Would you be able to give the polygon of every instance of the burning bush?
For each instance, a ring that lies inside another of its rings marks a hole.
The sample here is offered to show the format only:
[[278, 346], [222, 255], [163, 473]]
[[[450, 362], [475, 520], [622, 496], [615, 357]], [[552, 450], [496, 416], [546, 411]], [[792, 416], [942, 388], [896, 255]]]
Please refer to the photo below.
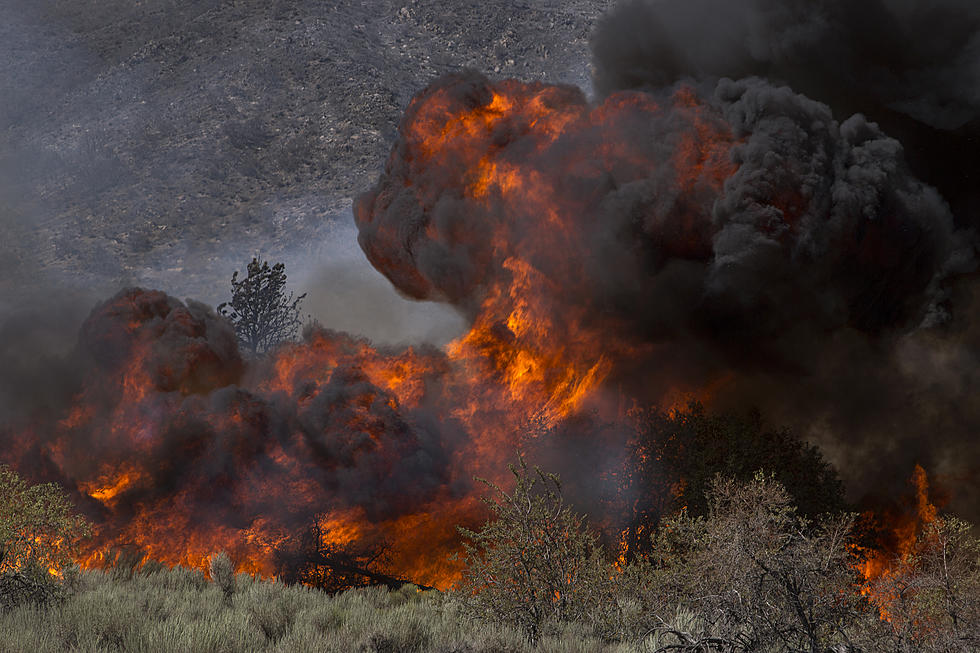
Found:
[[628, 561], [603, 549], [585, 521], [563, 502], [557, 478], [526, 466], [523, 460], [511, 468], [517, 483], [511, 493], [490, 482], [492, 519], [477, 532], [467, 530], [467, 567], [456, 595], [468, 616], [520, 629], [532, 642], [576, 623], [584, 635], [605, 641], [639, 642], [658, 651], [745, 653], [749, 651], [887, 651], [897, 653], [974, 650], [980, 618], [980, 542], [970, 534], [970, 526], [954, 518], [938, 518], [923, 531], [913, 555], [906, 555], [861, 591], [866, 552], [855, 545], [855, 514], [827, 513], [811, 518], [801, 516], [788, 490], [772, 476], [759, 472], [748, 482], [717, 476], [708, 484], [705, 515], [692, 516], [686, 509], [662, 519], [653, 533], [647, 553]]
[[980, 647], [980, 541], [973, 533], [972, 525], [954, 517], [938, 517], [924, 525], [907, 550], [897, 555], [885, 569], [869, 580], [864, 589], [880, 612], [881, 619], [869, 633], [881, 651], [973, 651]]
[[89, 525], [85, 519], [75, 514], [63, 489], [55, 484], [29, 485], [7, 466], [0, 466], [0, 608], [8, 608], [23, 602], [47, 603], [59, 593], [54, 579], [62, 575], [74, 558], [76, 540], [89, 534]]

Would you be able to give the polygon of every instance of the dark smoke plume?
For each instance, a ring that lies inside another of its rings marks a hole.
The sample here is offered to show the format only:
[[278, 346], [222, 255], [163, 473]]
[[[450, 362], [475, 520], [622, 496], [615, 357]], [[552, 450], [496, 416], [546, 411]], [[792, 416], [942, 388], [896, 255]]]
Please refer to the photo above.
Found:
[[[355, 206], [360, 242], [369, 259], [405, 294], [422, 299], [448, 300], [482, 319], [503, 288], [525, 283], [546, 296], [547, 311], [602, 334], [602, 353], [614, 361], [612, 376], [629, 394], [656, 401], [676, 382], [703, 386], [727, 373], [731, 379], [713, 398], [718, 406], [739, 409], [751, 405], [823, 445], [848, 472], [856, 497], [873, 487], [898, 489], [916, 461], [953, 477], [977, 460], [972, 454], [957, 463], [953, 452], [972, 440], [952, 416], [973, 410], [949, 403], [961, 392], [934, 379], [927, 384], [909, 355], [925, 356], [926, 341], [940, 342], [953, 327], [952, 285], [976, 267], [972, 234], [958, 229], [944, 196], [911, 172], [901, 143], [862, 115], [837, 114], [827, 104], [757, 77], [682, 82], [651, 77], [641, 91], [610, 91], [599, 105], [590, 105], [576, 89], [491, 81], [476, 73], [445, 77], [417, 97], [408, 110], [382, 181]], [[487, 193], [478, 174], [515, 169], [531, 190], [514, 193], [503, 180]], [[537, 127], [536, 102], [573, 122], [554, 138]], [[433, 125], [443, 120], [475, 138], [476, 155], [459, 148]], [[931, 439], [924, 416], [937, 410], [950, 415], [944, 436]], [[535, 271], [532, 282], [520, 281], [512, 262], [518, 259]], [[491, 332], [509, 343], [506, 307]], [[558, 216], [550, 225], [537, 194], [547, 194]], [[535, 96], [536, 100], [499, 100], [512, 94]], [[509, 101], [515, 108], [498, 114], [492, 107]], [[554, 334], [574, 344], [574, 333]]]
[[601, 94], [628, 88], [661, 88], [683, 79], [711, 80], [760, 76], [829, 105], [839, 119], [861, 112], [902, 143], [914, 173], [939, 189], [952, 205], [960, 225], [980, 226], [980, 207], [975, 190], [980, 184], [980, 5], [970, 0], [941, 0], [933, 3], [917, 0], [694, 0], [686, 2], [667, 0], [629, 0], [604, 17], [593, 37], [595, 86]]
[[[402, 292], [417, 298], [444, 299], [465, 307], [480, 306], [489, 288], [512, 275], [505, 262], [516, 255], [547, 277], [555, 311], [583, 305], [606, 320], [613, 314], [636, 337], [648, 342], [676, 339], [693, 329], [726, 348], [732, 343], [768, 348], [774, 340], [850, 327], [869, 334], [905, 330], [942, 319], [946, 295], [944, 279], [973, 265], [969, 244], [954, 229], [948, 208], [936, 191], [909, 174], [899, 143], [858, 115], [839, 123], [825, 105], [758, 79], [720, 82], [712, 94], [701, 98], [686, 86], [654, 92], [642, 99], [657, 109], [620, 112], [610, 123], [603, 120], [619, 103], [640, 102], [635, 95], [615, 95], [593, 110], [576, 90], [547, 88], [553, 111], [579, 110], [583, 124], [543, 147], [522, 116], [501, 118], [484, 145], [496, 165], [515, 165], [543, 186], [573, 193], [574, 206], [561, 207], [570, 247], [556, 257], [532, 197], [516, 207], [505, 195], [474, 199], [461, 192], [469, 182], [452, 156], [426, 160], [427, 142], [412, 131], [428, 120], [428, 97], [446, 98], [449, 113], [479, 110], [499, 88], [478, 74], [450, 76], [429, 88], [407, 111], [401, 138], [376, 191], [362, 197], [356, 209], [361, 244], [370, 259]], [[694, 156], [685, 147], [714, 148], [685, 171], [677, 156]], [[610, 162], [604, 143], [630, 144]]]
[[[308, 529], [319, 514], [354, 510], [375, 524], [415, 511], [445, 492], [448, 481], [444, 429], [371, 382], [361, 368], [375, 350], [348, 335], [321, 330], [311, 333], [308, 342], [287, 347], [260, 365], [245, 366], [232, 327], [202, 303], [178, 301], [160, 291], [128, 288], [95, 308], [81, 326], [76, 347], [66, 355], [35, 364], [51, 382], [66, 370], [71, 371], [59, 392], [47, 392], [51, 404], [38, 410], [7, 414], [1, 436], [3, 459], [33, 479], [56, 480], [66, 485], [100, 528], [92, 547], [125, 544], [141, 546], [158, 560], [196, 564], [212, 550], [235, 549], [238, 563], [269, 574], [270, 545]], [[293, 380], [281, 376], [290, 358], [318, 348], [329, 351], [332, 364], [316, 363]], [[361, 545], [380, 542], [384, 534], [363, 533]], [[440, 360], [434, 350], [419, 355]]]
[[[930, 268], [958, 274], [975, 269], [976, 231], [980, 221], [980, 4], [963, 0], [932, 2], [820, 0], [816, 2], [761, 0], [675, 2], [636, 0], [622, 4], [604, 18], [593, 37], [595, 87], [603, 95], [626, 89], [656, 90], [685, 79], [716, 86], [722, 95], [747, 85], [786, 85], [812, 99], [841, 122], [840, 134], [857, 145], [830, 195], [854, 211], [877, 210], [879, 217], [867, 222], [864, 253], [832, 246], [842, 266], [858, 269], [873, 258], [882, 278], [851, 295], [851, 305], [864, 307], [846, 329], [798, 339], [791, 352], [804, 363], [798, 373], [757, 373], [741, 379], [729, 403], [756, 402], [770, 416], [821, 442], [845, 471], [855, 493], [894, 494], [917, 461], [953, 487], [954, 507], [980, 518], [980, 502], [969, 481], [980, 467], [975, 431], [979, 416], [975, 398], [978, 343], [976, 280], [952, 274], [939, 304], [933, 301], [922, 324], [932, 329], [869, 330], [863, 327], [883, 326], [900, 314], [888, 307], [919, 300], [902, 282], [888, 290], [889, 279], [914, 277]], [[945, 205], [950, 206], [954, 224], [967, 231], [953, 234], [951, 257], [934, 259], [923, 243], [950, 231]], [[784, 174], [776, 164], [758, 174], [756, 196], [771, 197], [770, 186]], [[910, 245], [903, 254], [883, 244], [877, 235], [885, 230]], [[819, 131], [799, 120], [793, 132], [798, 142], [811, 142]], [[915, 214], [913, 230], [892, 221], [895, 205]], [[894, 176], [906, 160], [913, 174], [937, 189], [938, 193], [914, 180]], [[812, 165], [807, 176], [788, 186], [806, 190], [806, 179], [829, 175]], [[755, 153], [759, 160], [773, 156], [763, 149]], [[789, 143], [785, 130], [773, 143]], [[768, 82], [744, 81], [748, 76], [766, 78]]]

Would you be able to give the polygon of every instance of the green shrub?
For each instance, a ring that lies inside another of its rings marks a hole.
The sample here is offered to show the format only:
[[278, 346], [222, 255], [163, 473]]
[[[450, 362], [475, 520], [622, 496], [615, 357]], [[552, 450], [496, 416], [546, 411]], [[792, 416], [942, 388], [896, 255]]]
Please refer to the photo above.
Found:
[[321, 596], [308, 588], [297, 586], [286, 586], [280, 583], [268, 582], [256, 582], [234, 595], [234, 608], [245, 612], [253, 624], [264, 636], [268, 642], [275, 643], [285, 636], [291, 628], [298, 613], [315, 602]]
[[20, 571], [32, 564], [46, 570], [60, 571], [72, 562], [76, 541], [90, 533], [90, 527], [86, 520], [75, 513], [64, 490], [54, 483], [29, 485], [7, 466], [0, 465], [0, 573]]
[[411, 620], [400, 624], [398, 628], [390, 629], [381, 629], [369, 635], [368, 641], [361, 646], [360, 650], [366, 653], [420, 653], [427, 650], [431, 639], [430, 629], [421, 620]]
[[7, 466], [0, 465], [0, 611], [11, 609], [23, 603], [46, 605], [63, 595], [63, 588], [56, 578], [71, 564], [77, 540], [89, 534], [90, 528], [86, 520], [76, 514], [63, 489], [55, 484], [29, 485]]

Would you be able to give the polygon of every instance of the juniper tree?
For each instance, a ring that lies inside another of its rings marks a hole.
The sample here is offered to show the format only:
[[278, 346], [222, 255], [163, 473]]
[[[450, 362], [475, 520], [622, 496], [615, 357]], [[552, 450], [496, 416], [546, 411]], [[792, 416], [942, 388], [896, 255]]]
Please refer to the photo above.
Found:
[[235, 271], [231, 279], [232, 299], [219, 305], [217, 311], [232, 322], [242, 347], [255, 354], [267, 351], [284, 341], [294, 338], [301, 323], [299, 306], [306, 294], [295, 297], [291, 291], [287, 296], [285, 289], [286, 277], [284, 264], [280, 262], [270, 266], [267, 261], [260, 262], [256, 257], [247, 266], [245, 278], [239, 279], [239, 272]]

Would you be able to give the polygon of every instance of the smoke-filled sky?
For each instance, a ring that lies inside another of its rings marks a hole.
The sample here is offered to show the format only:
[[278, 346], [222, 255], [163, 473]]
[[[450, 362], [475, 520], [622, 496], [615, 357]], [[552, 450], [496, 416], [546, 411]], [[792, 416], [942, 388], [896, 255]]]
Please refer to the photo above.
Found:
[[[533, 15], [536, 31], [484, 31], [487, 41], [456, 62], [452, 41], [470, 42], [489, 18], [460, 13], [475, 22], [458, 33], [438, 23], [444, 50], [429, 63], [413, 45], [437, 3], [392, 8], [368, 30], [321, 12], [176, 2], [170, 31], [150, 29], [166, 12], [112, 14], [110, 34], [145, 34], [116, 42], [95, 22], [54, 3], [10, 2], [0, 12], [3, 41], [0, 207], [4, 282], [0, 305], [0, 411], [23, 413], [60, 405], [84, 369], [59, 356], [74, 347], [77, 327], [94, 302], [136, 282], [216, 304], [229, 273], [256, 252], [285, 261], [294, 290], [309, 292], [305, 310], [328, 327], [386, 342], [446, 343], [475, 323], [481, 356], [514, 343], [539, 353], [541, 327], [560, 344], [556, 359], [592, 384], [597, 377], [641, 400], [662, 401], [673, 384], [712, 388], [715, 408], [760, 408], [766, 420], [820, 444], [845, 477], [855, 500], [870, 492], [898, 492], [918, 462], [951, 489], [954, 510], [979, 519], [980, 338], [976, 232], [980, 221], [980, 7], [967, 1], [646, 0], [620, 3], [603, 17], [547, 2]], [[418, 448], [433, 493], [447, 483], [444, 447], [462, 440], [452, 419], [430, 428], [431, 408], [463, 394], [432, 382], [407, 424], [372, 380], [336, 375], [316, 391], [314, 405], [282, 409], [266, 387], [276, 375], [264, 369], [256, 381], [240, 380], [267, 412], [313, 441], [344, 431], [341, 417], [321, 423], [332, 405], [365, 400], [378, 423], [398, 423], [396, 455]], [[220, 336], [220, 360], [235, 359], [206, 307], [137, 294], [153, 310], [132, 341], [145, 344], [158, 317], [181, 343], [198, 329]], [[109, 302], [88, 323], [81, 348], [98, 358], [97, 326], [118, 316]], [[425, 131], [433, 125], [476, 146], [476, 159]], [[546, 39], [567, 33], [579, 37], [578, 59]], [[224, 390], [198, 404], [244, 406], [249, 402]], [[330, 460], [359, 455], [358, 443], [322, 455]], [[355, 486], [341, 464], [326, 485]], [[204, 48], [209, 41], [236, 49], [230, 58]], [[470, 130], [446, 116], [481, 115]], [[257, 61], [296, 62], [301, 51], [302, 65], [272, 69]], [[523, 290], [537, 292], [535, 305], [520, 305]], [[188, 425], [202, 407], [187, 401]], [[579, 32], [590, 27], [591, 55]], [[360, 19], [351, 2], [339, 14]]]

